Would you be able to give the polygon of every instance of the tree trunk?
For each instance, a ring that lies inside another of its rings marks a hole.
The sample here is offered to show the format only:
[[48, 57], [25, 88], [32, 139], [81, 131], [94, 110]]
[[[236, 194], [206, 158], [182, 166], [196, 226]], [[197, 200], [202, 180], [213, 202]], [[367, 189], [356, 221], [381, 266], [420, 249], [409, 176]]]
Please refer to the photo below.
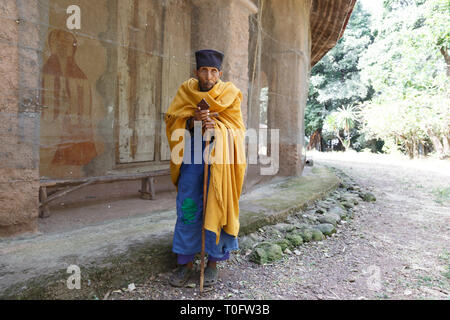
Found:
[[432, 142], [436, 152], [440, 155], [443, 155], [444, 152], [442, 144], [438, 136], [430, 129], [428, 129], [427, 132]]
[[440, 51], [444, 58], [446, 63], [447, 69], [447, 77], [450, 77], [450, 57], [448, 53], [448, 48], [444, 47], [442, 47], [441, 46]]
[[337, 131], [336, 134], [341, 143], [345, 150], [344, 151], [348, 150], [347, 149], [346, 146], [343, 141], [341, 137], [340, 136], [339, 131]]
[[450, 157], [450, 132], [448, 132], [443, 138], [443, 152], [446, 157]]
[[420, 157], [419, 153], [418, 142], [417, 140], [413, 138], [413, 154], [415, 158], [419, 158]]
[[412, 143], [408, 138], [405, 142], [406, 151], [410, 159], [413, 159], [414, 157], [414, 151]]
[[319, 128], [312, 134], [308, 145], [306, 150], [310, 150], [315, 149], [319, 151], [323, 151], [322, 144], [321, 128]]
[[423, 142], [421, 141], [423, 140], [419, 140], [418, 143], [418, 154], [420, 158], [422, 158], [426, 157], [426, 154]]
[[350, 134], [349, 130], [346, 129], [345, 132], [347, 137], [346, 146], [345, 145], [346, 150], [349, 149], [351, 141], [350, 140]]

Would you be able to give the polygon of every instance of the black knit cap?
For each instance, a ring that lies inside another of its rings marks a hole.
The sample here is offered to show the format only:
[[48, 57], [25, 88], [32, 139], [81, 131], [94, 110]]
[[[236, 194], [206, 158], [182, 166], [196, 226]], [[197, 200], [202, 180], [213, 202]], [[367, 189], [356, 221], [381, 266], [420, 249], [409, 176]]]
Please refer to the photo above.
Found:
[[214, 67], [218, 69], [219, 70], [221, 70], [221, 67], [224, 56], [224, 54], [218, 51], [210, 49], [206, 49], [204, 50], [200, 50], [195, 52], [197, 66], [197, 70], [201, 67]]

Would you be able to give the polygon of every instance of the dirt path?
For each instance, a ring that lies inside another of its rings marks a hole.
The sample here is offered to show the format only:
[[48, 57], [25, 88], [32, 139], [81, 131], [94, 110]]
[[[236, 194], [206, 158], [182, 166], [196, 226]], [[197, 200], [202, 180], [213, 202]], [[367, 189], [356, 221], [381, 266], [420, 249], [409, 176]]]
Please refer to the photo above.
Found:
[[[319, 242], [309, 242], [299, 247], [297, 254], [287, 255], [273, 264], [261, 266], [248, 261], [244, 256], [236, 254], [227, 262], [220, 266], [220, 283], [202, 295], [203, 299], [450, 299], [450, 204], [449, 200], [450, 174], [450, 165], [448, 161], [400, 161], [389, 156], [371, 156], [356, 154], [344, 155], [334, 154], [314, 154], [307, 156], [313, 158], [316, 166], [332, 167], [345, 174], [363, 189], [372, 192], [377, 198], [376, 202], [360, 202], [354, 209], [354, 219], [337, 227], [337, 233]], [[199, 299], [198, 280], [192, 280], [192, 286], [196, 284], [195, 288], [172, 288], [167, 283], [168, 273], [148, 277], [148, 281], [131, 292], [110, 293], [107, 299]]]

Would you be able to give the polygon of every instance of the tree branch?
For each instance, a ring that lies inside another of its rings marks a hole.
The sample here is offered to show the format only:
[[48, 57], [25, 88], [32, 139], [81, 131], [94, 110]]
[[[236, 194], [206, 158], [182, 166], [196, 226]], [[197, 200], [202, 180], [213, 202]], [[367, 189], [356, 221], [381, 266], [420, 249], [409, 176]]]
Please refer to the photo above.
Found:
[[446, 63], [447, 69], [447, 77], [450, 77], [450, 57], [448, 53], [448, 48], [443, 46], [440, 49], [440, 51], [444, 58]]

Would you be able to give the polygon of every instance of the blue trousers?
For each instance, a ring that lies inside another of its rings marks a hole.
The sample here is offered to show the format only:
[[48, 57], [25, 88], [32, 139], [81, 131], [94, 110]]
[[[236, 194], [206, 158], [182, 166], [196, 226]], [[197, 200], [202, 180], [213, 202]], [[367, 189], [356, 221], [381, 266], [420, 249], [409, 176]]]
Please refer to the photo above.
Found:
[[[194, 164], [194, 157], [195, 153], [194, 146], [194, 136], [191, 140], [190, 162], [184, 160], [180, 169], [180, 174], [178, 182], [178, 192], [176, 201], [177, 211], [177, 221], [175, 226], [172, 251], [178, 255], [178, 264], [184, 264], [193, 260], [195, 254], [201, 251], [201, 235], [203, 220], [203, 194], [204, 164], [203, 153], [205, 146], [205, 141], [202, 142], [202, 163]], [[228, 259], [230, 251], [238, 249], [238, 238], [228, 234], [222, 229], [220, 236], [219, 243], [216, 245], [216, 237], [215, 233], [205, 229], [205, 251], [208, 255], [209, 261], [220, 261]], [[210, 168], [208, 168], [208, 188], [210, 177]]]

